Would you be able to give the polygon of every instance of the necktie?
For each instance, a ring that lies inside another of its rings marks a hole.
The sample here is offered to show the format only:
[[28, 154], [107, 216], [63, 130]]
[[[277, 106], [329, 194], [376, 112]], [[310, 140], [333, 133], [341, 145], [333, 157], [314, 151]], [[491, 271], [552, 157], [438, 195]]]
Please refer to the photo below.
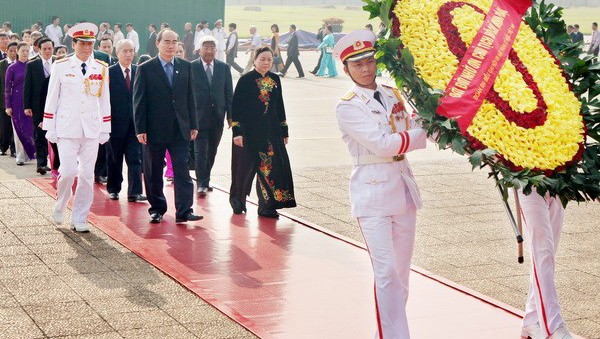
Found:
[[131, 83], [130, 72], [129, 68], [126, 68], [125, 71], [126, 75], [125, 78], [125, 82], [128, 89], [129, 90], [131, 90]]
[[165, 70], [168, 81], [171, 87], [173, 84], [173, 64], [170, 62], [165, 65]]
[[50, 65], [48, 61], [45, 61], [43, 66], [45, 75], [46, 78], [50, 76]]
[[375, 91], [374, 96], [375, 99], [385, 108], [386, 108], [385, 104], [384, 104], [379, 91]]
[[212, 71], [211, 64], [207, 64], [206, 73], [208, 79], [209, 85], [212, 85], [212, 78], [213, 74]]
[[83, 76], [84, 75], [86, 74], [86, 63], [82, 63], [81, 66]]

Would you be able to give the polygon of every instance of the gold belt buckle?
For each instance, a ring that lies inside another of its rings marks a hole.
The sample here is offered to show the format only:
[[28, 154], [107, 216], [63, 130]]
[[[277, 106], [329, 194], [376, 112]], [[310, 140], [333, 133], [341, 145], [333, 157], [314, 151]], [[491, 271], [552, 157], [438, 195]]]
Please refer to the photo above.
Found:
[[403, 154], [401, 155], [397, 155], [393, 157], [393, 161], [396, 162], [404, 160], [404, 158], [405, 158]]

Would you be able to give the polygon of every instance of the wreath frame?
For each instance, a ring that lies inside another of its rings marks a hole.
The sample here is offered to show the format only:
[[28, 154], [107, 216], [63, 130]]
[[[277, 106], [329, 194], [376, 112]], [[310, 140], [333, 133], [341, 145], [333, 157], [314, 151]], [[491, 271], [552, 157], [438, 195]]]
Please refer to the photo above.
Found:
[[495, 150], [488, 148], [478, 150], [471, 147], [466, 137], [462, 135], [456, 121], [437, 114], [438, 101], [443, 93], [443, 89], [434, 89], [419, 77], [414, 65], [414, 59], [408, 48], [403, 45], [399, 28], [399, 22], [392, 12], [399, 0], [364, 0], [363, 9], [370, 13], [370, 20], [379, 17], [385, 27], [378, 37], [376, 45], [378, 66], [381, 70], [387, 70], [395, 81], [397, 87], [403, 91], [410, 105], [414, 107], [429, 136], [435, 135], [439, 149], [449, 149], [461, 155], [467, 155], [472, 169], [490, 167], [490, 177], [498, 178], [495, 183], [500, 186], [506, 201], [509, 188], [522, 189], [525, 194], [530, 194], [535, 188], [540, 195], [550, 194], [559, 198], [565, 207], [569, 201], [582, 202], [597, 200], [600, 196], [600, 65], [599, 59], [583, 51], [583, 42], [573, 43], [567, 33], [566, 25], [562, 17], [563, 8], [553, 4], [535, 0], [523, 19], [560, 62], [560, 66], [567, 75], [573, 92], [581, 103], [581, 112], [588, 137], [583, 143], [583, 155], [579, 161], [555, 173], [547, 173], [528, 169], [516, 170], [503, 163]]

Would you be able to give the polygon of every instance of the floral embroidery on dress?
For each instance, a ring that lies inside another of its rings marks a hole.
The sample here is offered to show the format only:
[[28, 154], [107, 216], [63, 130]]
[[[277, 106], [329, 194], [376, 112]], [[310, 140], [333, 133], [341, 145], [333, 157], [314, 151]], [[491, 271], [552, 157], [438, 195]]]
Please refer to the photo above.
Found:
[[[259, 170], [263, 176], [270, 189], [273, 193], [274, 199], [279, 202], [284, 202], [295, 199], [288, 190], [283, 190], [275, 188], [275, 182], [269, 178], [269, 176], [272, 170], [272, 158], [274, 154], [273, 144], [269, 143], [267, 148], [267, 152], [259, 152], [260, 159]], [[259, 185], [264, 199], [269, 201], [269, 196], [267, 192], [266, 187], [264, 187], [263, 182], [259, 179]]]
[[265, 107], [265, 114], [268, 108], [270, 99], [270, 94], [273, 89], [277, 87], [277, 83], [271, 78], [267, 76], [255, 80], [259, 89], [259, 100], [264, 103]]

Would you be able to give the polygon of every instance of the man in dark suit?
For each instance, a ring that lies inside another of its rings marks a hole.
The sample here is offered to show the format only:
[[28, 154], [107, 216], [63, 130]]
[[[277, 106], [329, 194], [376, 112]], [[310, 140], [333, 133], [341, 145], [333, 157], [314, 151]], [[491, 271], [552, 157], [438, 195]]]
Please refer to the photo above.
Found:
[[114, 47], [112, 38], [107, 37], [103, 37], [100, 41], [98, 46], [98, 50], [108, 55], [108, 65], [110, 66], [114, 65], [118, 63], [118, 59], [117, 58], [113, 56]]
[[187, 167], [190, 140], [196, 139], [198, 128], [193, 89], [193, 79], [190, 62], [175, 57], [178, 36], [172, 29], [165, 29], [157, 34], [158, 56], [138, 66], [134, 83], [133, 102], [135, 127], [138, 140], [144, 145], [143, 158], [144, 181], [150, 206], [149, 210], [151, 223], [160, 223], [168, 207], [163, 190], [163, 171], [165, 151], [169, 151], [174, 172], [176, 222], [196, 221], [203, 217], [193, 213], [192, 207], [194, 195], [194, 186]]
[[158, 53], [158, 49], [156, 45], [157, 34], [156, 31], [156, 25], [154, 24], [150, 24], [148, 28], [150, 35], [148, 39], [146, 49], [146, 53], [152, 57], [155, 57]]
[[[327, 24], [325, 23], [324, 22], [321, 28], [320, 27], [317, 33], [317, 38], [321, 43], [323, 40], [325, 35], [324, 34], [324, 28], [325, 28]], [[321, 50], [318, 62], [314, 69], [311, 71], [309, 71], [310, 73], [316, 75], [317, 72], [320, 67], [322, 59], [323, 59], [323, 50]]]
[[[10, 149], [12, 157], [15, 153], [15, 148], [13, 134], [12, 122], [11, 117], [4, 113], [5, 109], [5, 98], [4, 94], [5, 90], [5, 79], [6, 71], [9, 65], [16, 61], [17, 57], [17, 42], [13, 42], [7, 44], [6, 56], [0, 63], [0, 141], [0, 155], [6, 155], [6, 152]], [[0, 39], [1, 39], [8, 34], [0, 32]]]
[[184, 24], [185, 35], [183, 41], [185, 52], [185, 59], [189, 61], [195, 60], [194, 55], [194, 33], [192, 33], [192, 23], [188, 22]]
[[582, 42], [584, 41], [584, 37], [582, 33], [579, 31], [580, 27], [577, 23], [573, 27], [573, 31], [570, 35], [572, 40], [572, 42]]
[[298, 58], [299, 56], [298, 42], [298, 38], [296, 34], [296, 27], [293, 23], [289, 28], [290, 33], [290, 37], [288, 41], [287, 54], [286, 62], [283, 70], [282, 71], [282, 76], [285, 76], [289, 67], [293, 63], [297, 70], [298, 74], [298, 78], [304, 78], [304, 72], [301, 64]]
[[51, 70], [51, 66], [54, 61], [53, 53], [54, 51], [54, 41], [47, 37], [37, 39], [36, 43], [40, 49], [40, 54], [35, 58], [27, 63], [24, 84], [24, 111], [26, 115], [32, 116], [35, 142], [37, 166], [37, 173], [43, 175], [51, 169], [47, 166], [48, 148], [48, 143], [46, 137], [46, 132], [40, 126], [43, 119], [46, 98]]
[[120, 41], [116, 51], [119, 62], [109, 68], [111, 113], [111, 136], [106, 148], [108, 173], [107, 182], [107, 189], [110, 199], [118, 201], [123, 179], [123, 157], [127, 163], [128, 175], [128, 183], [127, 196], [129, 202], [144, 201], [148, 199], [142, 195], [142, 154], [141, 145], [137, 139], [133, 118], [133, 80], [135, 76], [137, 67], [132, 64], [135, 54], [133, 41], [126, 39]]
[[226, 46], [226, 63], [237, 71], [241, 74], [243, 73], [244, 69], [235, 62], [236, 57], [237, 59], [237, 54], [239, 43], [238, 38], [238, 34], [236, 30], [237, 26], [235, 23], [229, 23], [229, 31], [230, 33], [227, 39]]
[[199, 134], [195, 142], [195, 169], [199, 195], [205, 195], [210, 189], [210, 173], [214, 163], [218, 146], [222, 137], [225, 117], [230, 123], [231, 119], [231, 109], [233, 94], [232, 78], [230, 68], [227, 64], [215, 59], [217, 40], [211, 36], [203, 36], [199, 41], [200, 51], [200, 58], [192, 62], [192, 72], [194, 76], [194, 88], [196, 107], [198, 114]]

